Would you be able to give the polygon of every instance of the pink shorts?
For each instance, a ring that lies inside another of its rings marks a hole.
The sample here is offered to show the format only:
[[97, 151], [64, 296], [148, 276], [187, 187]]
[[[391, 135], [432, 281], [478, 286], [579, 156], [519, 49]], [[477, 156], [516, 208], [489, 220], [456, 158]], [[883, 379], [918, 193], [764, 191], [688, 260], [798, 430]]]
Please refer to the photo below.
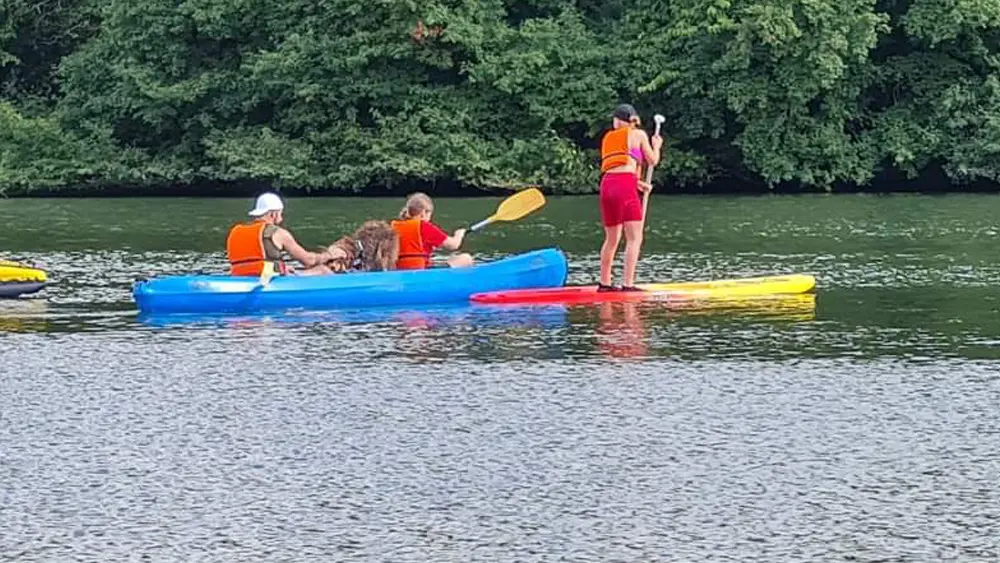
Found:
[[633, 173], [607, 173], [602, 177], [600, 185], [600, 211], [603, 224], [607, 227], [618, 226], [625, 222], [642, 221], [642, 205], [638, 190], [638, 177]]

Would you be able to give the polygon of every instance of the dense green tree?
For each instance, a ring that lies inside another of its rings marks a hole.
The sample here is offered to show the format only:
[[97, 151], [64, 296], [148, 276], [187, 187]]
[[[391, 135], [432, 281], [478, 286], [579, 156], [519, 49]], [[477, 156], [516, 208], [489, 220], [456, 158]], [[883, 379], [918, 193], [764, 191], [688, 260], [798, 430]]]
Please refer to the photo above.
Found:
[[55, 101], [58, 89], [55, 78], [60, 61], [96, 33], [99, 23], [99, 0], [0, 0], [0, 98], [17, 100], [45, 105]]
[[128, 182], [131, 169], [127, 160], [127, 151], [117, 151], [108, 138], [102, 142], [95, 137], [85, 140], [66, 132], [53, 117], [25, 117], [7, 102], [0, 101], [0, 196], [11, 190], [25, 191], [34, 188], [86, 188], [93, 189], [109, 182]]
[[345, 0], [129, 0], [0, 0], [0, 133], [0, 188], [12, 192], [49, 188], [253, 181], [290, 189], [367, 191], [418, 184], [473, 190], [538, 184], [557, 193], [596, 190], [596, 148], [614, 104], [631, 100], [651, 124], [653, 112], [666, 114], [667, 156], [658, 170], [658, 182], [669, 185], [738, 181], [743, 185], [825, 188], [869, 185], [888, 172], [914, 177], [941, 170], [959, 189], [964, 182], [1000, 182], [1000, 2], [985, 0], [445, 0], [361, 3]]
[[1000, 26], [1000, 2], [957, 0], [942, 1], [915, 0], [906, 11], [893, 16], [895, 33], [883, 46], [877, 59], [874, 85], [877, 93], [868, 103], [874, 110], [878, 143], [889, 165], [915, 177], [931, 166], [942, 166], [953, 181], [1000, 180]]
[[[639, 70], [654, 77], [643, 85], [636, 76], [636, 88], [669, 108], [676, 133], [698, 152], [715, 158], [706, 174], [754, 174], [771, 183], [791, 181], [825, 187], [837, 182], [864, 183], [871, 178], [876, 156], [857, 118], [863, 111], [859, 98], [870, 63], [869, 55], [885, 25], [885, 18], [873, 11], [873, 0], [809, 0], [794, 2], [779, 0], [683, 0], [666, 3], [659, 0], [642, 0], [643, 6], [628, 24], [640, 38], [636, 46], [647, 63]], [[656, 14], [654, 25], [664, 32], [649, 34], [650, 17], [641, 14]]]

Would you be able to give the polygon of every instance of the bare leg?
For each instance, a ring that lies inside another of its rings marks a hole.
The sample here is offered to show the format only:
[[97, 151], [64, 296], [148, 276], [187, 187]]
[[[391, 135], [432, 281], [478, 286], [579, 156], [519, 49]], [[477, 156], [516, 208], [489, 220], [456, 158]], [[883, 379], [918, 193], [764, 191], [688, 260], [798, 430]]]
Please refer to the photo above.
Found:
[[600, 283], [609, 287], [612, 282], [612, 271], [616, 252], [620, 241], [622, 230], [622, 225], [618, 225], [610, 227], [605, 227], [605, 239], [601, 248], [600, 259]]
[[625, 253], [625, 262], [623, 278], [623, 286], [630, 287], [635, 285], [636, 270], [641, 248], [643, 241], [643, 221], [630, 221], [624, 223], [624, 230], [626, 242]]
[[448, 266], [453, 268], [470, 267], [474, 265], [474, 259], [469, 253], [464, 253], [451, 256], [447, 259]]

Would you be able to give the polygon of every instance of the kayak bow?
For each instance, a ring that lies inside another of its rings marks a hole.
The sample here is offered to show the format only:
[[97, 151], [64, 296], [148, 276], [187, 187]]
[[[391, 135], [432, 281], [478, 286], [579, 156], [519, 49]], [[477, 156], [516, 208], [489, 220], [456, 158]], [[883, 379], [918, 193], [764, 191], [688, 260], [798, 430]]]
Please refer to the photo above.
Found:
[[38, 268], [34, 268], [18, 262], [4, 260], [0, 260], [0, 297], [11, 298], [40, 291], [47, 285], [48, 280], [46, 272]]

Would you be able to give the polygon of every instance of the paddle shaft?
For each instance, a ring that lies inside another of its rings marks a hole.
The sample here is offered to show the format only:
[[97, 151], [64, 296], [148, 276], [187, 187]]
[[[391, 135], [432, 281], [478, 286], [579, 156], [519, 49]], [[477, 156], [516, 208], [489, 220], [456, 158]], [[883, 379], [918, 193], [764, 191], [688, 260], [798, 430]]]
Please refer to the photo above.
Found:
[[[650, 189], [644, 193], [643, 198], [642, 215], [643, 227], [645, 221], [648, 204], [652, 189], [650, 186]], [[652, 176], [656, 165], [651, 165], [647, 168], [645, 181], [647, 184], [651, 184]], [[661, 121], [656, 121], [654, 137], [660, 135]]]

